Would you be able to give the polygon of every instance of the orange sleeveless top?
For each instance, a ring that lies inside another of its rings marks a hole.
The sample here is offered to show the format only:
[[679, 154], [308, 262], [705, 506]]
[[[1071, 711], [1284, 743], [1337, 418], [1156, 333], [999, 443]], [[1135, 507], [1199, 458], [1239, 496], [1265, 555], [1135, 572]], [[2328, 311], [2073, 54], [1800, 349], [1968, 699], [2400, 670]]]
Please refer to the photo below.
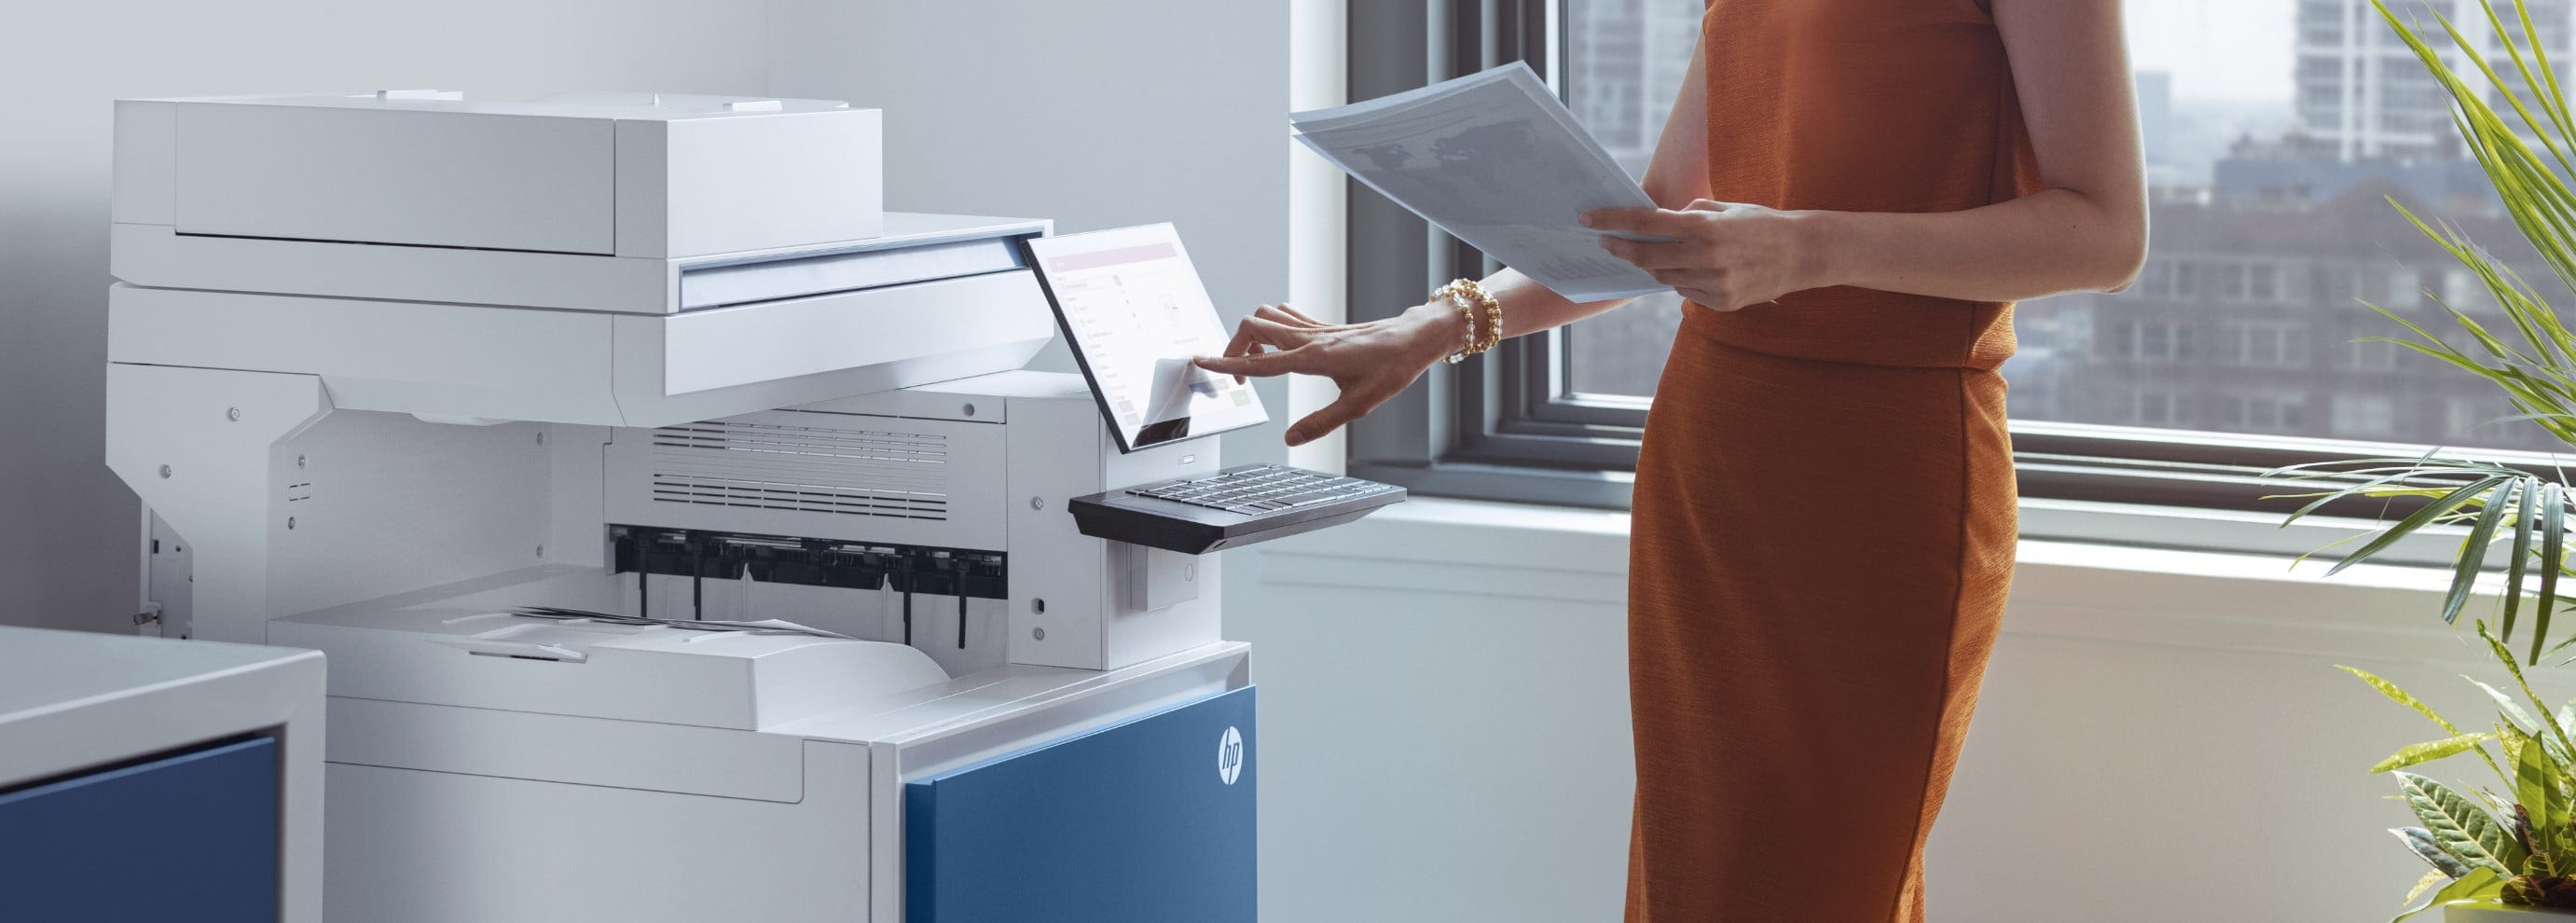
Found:
[[[1704, 22], [1711, 198], [1788, 210], [1931, 212], [1964, 210], [2017, 198], [2039, 189], [2035, 164], [2002, 41], [1983, 0], [1711, 0]], [[1726, 314], [1693, 310], [1699, 325], [1730, 346], [1784, 357], [1889, 366], [1996, 368], [2015, 349], [2008, 303], [1977, 303], [1848, 288], [1798, 292], [1772, 304]]]

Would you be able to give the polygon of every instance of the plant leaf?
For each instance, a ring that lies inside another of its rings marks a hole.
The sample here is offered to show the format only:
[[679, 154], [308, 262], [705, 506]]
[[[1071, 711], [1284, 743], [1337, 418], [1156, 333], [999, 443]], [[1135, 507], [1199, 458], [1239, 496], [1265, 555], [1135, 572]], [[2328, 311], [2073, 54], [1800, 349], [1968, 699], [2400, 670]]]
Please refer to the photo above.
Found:
[[2531, 849], [2556, 855], [2556, 827], [2567, 820], [2567, 800], [2557, 781], [2556, 767], [2545, 746], [2535, 738], [2524, 738], [2515, 756], [2514, 792], [2518, 806], [2527, 817], [2526, 827], [2532, 840], [2528, 845]]
[[2398, 837], [2406, 846], [2435, 871], [2448, 877], [2455, 878], [2468, 874], [2472, 866], [2444, 850], [2429, 831], [2421, 827], [2405, 827], [2401, 828], [2390, 828], [2389, 832]]
[[2493, 739], [2493, 735], [2482, 733], [2471, 733], [2407, 746], [2371, 768], [2370, 772], [2375, 774], [2408, 767], [2456, 755], [2476, 747], [2488, 740]]
[[2542, 734], [2541, 727], [2523, 707], [2501, 691], [2489, 684], [2464, 675], [2463, 677], [2483, 691], [2496, 702], [2502, 715], [2519, 730], [2527, 734]]
[[[2479, 633], [2516, 683], [2519, 690], [2544, 716], [2548, 714], [2545, 703], [2529, 684], [2519, 664], [2514, 660], [2510, 650], [2480, 622], [2477, 627]], [[2556, 744], [2560, 753], [2576, 753], [2576, 748], [2571, 748], [2565, 731], [2553, 722], [2541, 722], [2541, 729], [2538, 733], [2545, 735], [2548, 741]], [[2545, 620], [2536, 620], [2535, 631], [2539, 631]]]
[[[2483, 502], [2483, 507], [2457, 559], [2451, 585], [2446, 596], [2441, 616], [2446, 623], [2456, 623], [2458, 615], [2469, 599], [2476, 584], [2476, 579], [2491, 551], [2490, 546], [2494, 534], [2508, 505], [2521, 483], [2521, 478], [2503, 480]], [[2511, 622], [2506, 622], [2501, 633], [2510, 639]]]
[[2501, 892], [2505, 877], [2489, 869], [2475, 869], [2444, 886], [2420, 897], [2417, 903], [2410, 904], [2393, 918], [2389, 923], [2401, 923], [2428, 909], [2455, 901], [2493, 898]]
[[[2365, 670], [2347, 665], [2338, 665], [2337, 668], [2357, 677], [2389, 699], [2412, 709], [2430, 720], [2445, 731], [2455, 736], [2463, 733], [2458, 727], [2421, 701], [2393, 683]], [[2571, 707], [2576, 707], [2576, 702], [2571, 702]]]
[[2512, 875], [2528, 856], [2528, 851], [2483, 809], [2458, 792], [2424, 776], [2400, 771], [2396, 773], [2406, 803], [2412, 808], [2439, 849], [2471, 868], [2486, 868]]
[[2502, 624], [2505, 634], [2510, 635], [2522, 594], [2528, 565], [2528, 557], [2537, 522], [2534, 517], [2534, 510], [2540, 490], [2536, 479], [2530, 479], [2518, 496], [2519, 508], [2514, 523], [2514, 540], [2508, 566], [2508, 586], [2505, 594]]
[[2402, 903], [2411, 904], [2427, 891], [2452, 879], [2452, 877], [2437, 869], [2427, 871], [2408, 892]]
[[[2428, 705], [2388, 680], [2362, 669], [2347, 665], [2338, 665], [2337, 668], [2357, 677], [2387, 698], [2417, 712], [2454, 737], [2466, 733]], [[2471, 749], [2499, 778], [2510, 781], [2511, 777], [2482, 746]], [[2576, 702], [2570, 702], [2570, 708], [2576, 708]], [[2512, 754], [2508, 750], [2508, 761]]]
[[2542, 521], [2541, 575], [2539, 596], [2534, 612], [2532, 662], [2536, 665], [2541, 655], [2556, 601], [2556, 587], [2563, 565], [2564, 539], [2564, 488], [2555, 482], [2543, 485], [2540, 514]]
[[2488, 475], [2455, 488], [2414, 511], [2396, 523], [2385, 528], [2371, 540], [2333, 565], [2327, 573], [2333, 575], [2355, 564], [2362, 563], [2463, 505], [2476, 496], [2493, 488], [2498, 476]]

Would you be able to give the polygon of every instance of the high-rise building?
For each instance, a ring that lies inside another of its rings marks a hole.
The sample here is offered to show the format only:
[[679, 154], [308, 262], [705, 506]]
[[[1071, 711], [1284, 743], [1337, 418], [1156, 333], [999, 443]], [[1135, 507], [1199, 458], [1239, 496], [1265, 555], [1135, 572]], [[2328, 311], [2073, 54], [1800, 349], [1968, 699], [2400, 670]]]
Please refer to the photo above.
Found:
[[2172, 76], [2170, 72], [2141, 70], [2133, 74], [2136, 103], [2140, 118], [2140, 131], [2145, 162], [2151, 169], [2168, 164], [2171, 156], [2173, 125]]
[[[2298, 0], [2295, 87], [2298, 116], [2308, 138], [2324, 154], [2343, 161], [2444, 159], [2460, 155], [2447, 93], [2384, 22], [2370, 0]], [[2513, 0], [2395, 0], [2389, 5], [2399, 16], [2416, 20], [2455, 70], [2475, 74], [2475, 66], [2442, 31], [2435, 17], [2447, 18], [2474, 46], [2491, 53], [2502, 52], [2506, 35], [2521, 44], [2522, 31]], [[2564, 82], [2576, 53], [2570, 46], [2571, 0], [2526, 0], [2540, 43]], [[2508, 29], [2500, 36], [2479, 3], [2489, 2]], [[2508, 75], [2507, 82], [2519, 90], [2519, 79]]]
[[1616, 160], [1634, 175], [1643, 175], [1687, 68], [1705, 8], [1703, 0], [1576, 0], [1565, 7], [1570, 46], [1580, 50], [1567, 58], [1566, 89], [1570, 108]]
[[[1705, 9], [1704, 0], [1566, 0], [1564, 11], [1569, 51], [1565, 63], [1565, 92], [1570, 110], [1627, 171], [1642, 178], [1689, 66]], [[1610, 395], [1651, 395], [1682, 314], [1680, 297], [1663, 293], [1566, 331], [1574, 358], [1568, 383], [1574, 391]]]

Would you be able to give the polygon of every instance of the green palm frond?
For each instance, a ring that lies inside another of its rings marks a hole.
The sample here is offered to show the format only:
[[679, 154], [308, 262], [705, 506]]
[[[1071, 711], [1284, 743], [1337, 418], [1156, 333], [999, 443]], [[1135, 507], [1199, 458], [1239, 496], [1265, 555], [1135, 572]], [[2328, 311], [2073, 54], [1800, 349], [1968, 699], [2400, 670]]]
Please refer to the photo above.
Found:
[[[2315, 487], [2287, 497], [2307, 501], [2286, 519], [2291, 522], [2364, 499], [2406, 504], [2402, 514], [2365, 534], [2336, 560], [2332, 572], [2369, 561], [2429, 529], [2462, 529], [2439, 616], [2456, 624], [2486, 575], [2501, 567], [2504, 579], [2495, 622], [2499, 643], [2521, 642], [2530, 663], [2576, 643], [2576, 633], [2555, 617], [2565, 605], [2559, 579], [2568, 573], [2568, 506], [2576, 501], [2562, 474], [2434, 453], [2412, 458], [2378, 458], [2280, 468], [2267, 476]], [[2451, 100], [2457, 133], [2498, 194], [2505, 215], [2565, 289], [2576, 289], [2576, 116], [2523, 1], [2515, 0], [2510, 21], [2494, 3], [2476, 4], [2496, 42], [2493, 50], [2468, 36], [2447, 15], [2431, 10], [2431, 25], [2399, 12], [2405, 0], [2373, 0], [2382, 18]], [[2484, 379], [2503, 393], [2515, 412], [2498, 420], [2532, 425], [2576, 447], [2576, 332], [2556, 313], [2544, 291], [2460, 228], [2390, 198], [2396, 212], [2473, 276], [2502, 318], [2482, 321], [2456, 302], [2429, 298], [2449, 324], [2441, 333], [2384, 306], [2368, 305], [2397, 325], [2396, 335], [2375, 338]]]

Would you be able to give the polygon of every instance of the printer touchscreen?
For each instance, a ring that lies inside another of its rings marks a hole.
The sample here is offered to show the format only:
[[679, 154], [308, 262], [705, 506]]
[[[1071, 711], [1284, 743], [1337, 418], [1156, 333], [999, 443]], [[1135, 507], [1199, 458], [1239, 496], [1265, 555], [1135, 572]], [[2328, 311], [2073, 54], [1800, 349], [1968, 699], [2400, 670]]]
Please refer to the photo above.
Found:
[[1133, 452], [1141, 448], [1265, 423], [1267, 415], [1251, 386], [1195, 367], [1193, 357], [1223, 353], [1230, 337], [1172, 225], [1165, 224], [1029, 239], [1026, 244], [1073, 350], [1123, 451]]

